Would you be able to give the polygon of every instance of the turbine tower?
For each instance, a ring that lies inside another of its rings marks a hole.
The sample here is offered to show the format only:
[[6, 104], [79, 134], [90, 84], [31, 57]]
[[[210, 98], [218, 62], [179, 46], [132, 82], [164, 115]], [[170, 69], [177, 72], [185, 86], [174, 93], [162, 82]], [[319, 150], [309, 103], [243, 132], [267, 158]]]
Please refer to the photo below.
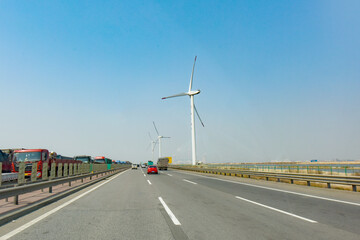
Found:
[[157, 129], [154, 121], [153, 120], [153, 124], [158, 136], [157, 138], [158, 138], [157, 140], [159, 144], [159, 158], [161, 158], [161, 139], [164, 138], [171, 138], [169, 137], [165, 137], [160, 135]]
[[190, 81], [189, 88], [188, 92], [181, 93], [166, 97], [161, 98], [164, 99], [183, 96], [188, 96], [190, 97], [191, 111], [191, 127], [192, 147], [192, 165], [196, 165], [196, 148], [195, 129], [195, 122], [194, 113], [195, 111], [197, 115], [203, 127], [204, 127], [204, 125], [199, 115], [194, 103], [194, 96], [200, 93], [200, 90], [192, 90], [192, 86], [194, 71], [196, 60], [197, 57], [195, 55], [195, 58], [192, 70], [191, 77]]

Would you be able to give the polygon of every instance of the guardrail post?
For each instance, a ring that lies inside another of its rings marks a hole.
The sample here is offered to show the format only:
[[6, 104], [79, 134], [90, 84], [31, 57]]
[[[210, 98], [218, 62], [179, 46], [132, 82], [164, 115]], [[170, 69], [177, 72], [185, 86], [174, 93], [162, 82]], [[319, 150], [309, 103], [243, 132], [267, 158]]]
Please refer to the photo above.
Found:
[[72, 176], [73, 174], [73, 163], [70, 163], [69, 166], [69, 176]]
[[310, 186], [310, 181], [307, 181], [307, 186]]
[[19, 164], [18, 177], [18, 184], [20, 185], [24, 183], [25, 183], [25, 164], [26, 163], [22, 162]]
[[50, 174], [50, 178], [49, 179], [51, 180], [55, 178], [56, 171], [55, 173], [56, 169], [56, 163], [52, 163], [51, 166]]
[[17, 195], [15, 196], [14, 197], [14, 204], [17, 205], [18, 205], [19, 201], [18, 195]]
[[31, 181], [34, 182], [37, 180], [37, 163], [33, 162], [35, 163], [32, 163], [31, 177]]
[[64, 166], [64, 172], [63, 173], [64, 177], [67, 177], [68, 176], [68, 172], [69, 166], [68, 168], [68, 163], [65, 163]]
[[294, 183], [293, 179], [290, 179], [290, 183], [293, 184]]
[[331, 188], [331, 183], [327, 183], [327, 188]]
[[357, 192], [357, 186], [356, 185], [352, 185], [352, 190], [355, 192]]
[[277, 178], [277, 182], [280, 182], [280, 178]]
[[71, 187], [71, 181], [69, 181], [69, 187]]
[[49, 193], [52, 193], [52, 186], [50, 186], [49, 189]]
[[42, 170], [42, 180], [47, 180], [48, 178], [48, 163], [43, 163]]
[[266, 177], [266, 181], [270, 180], [268, 179], [270, 178]]
[[62, 170], [63, 165], [64, 164], [60, 163], [59, 162], [58, 167], [57, 177], [62, 177], [63, 175], [63, 170], [62, 172], [63, 168]]

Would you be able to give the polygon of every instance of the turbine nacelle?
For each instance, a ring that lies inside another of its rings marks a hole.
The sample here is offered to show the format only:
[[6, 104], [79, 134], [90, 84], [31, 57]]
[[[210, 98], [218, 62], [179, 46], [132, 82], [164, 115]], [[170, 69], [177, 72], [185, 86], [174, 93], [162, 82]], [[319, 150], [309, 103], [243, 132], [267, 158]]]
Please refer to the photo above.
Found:
[[193, 90], [195, 91], [190, 91], [186, 93], [190, 96], [193, 96], [199, 94], [200, 92], [200, 90]]

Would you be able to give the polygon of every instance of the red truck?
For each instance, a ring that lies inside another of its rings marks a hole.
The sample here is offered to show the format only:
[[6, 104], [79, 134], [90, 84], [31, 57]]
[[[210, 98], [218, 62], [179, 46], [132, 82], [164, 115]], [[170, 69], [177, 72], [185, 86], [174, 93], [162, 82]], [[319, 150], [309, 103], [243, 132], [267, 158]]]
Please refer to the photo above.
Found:
[[69, 157], [65, 157], [58, 155], [54, 152], [50, 152], [46, 149], [26, 149], [24, 150], [15, 150], [13, 155], [12, 162], [12, 172], [18, 172], [19, 164], [21, 162], [25, 162], [25, 176], [30, 176], [32, 168], [32, 163], [37, 162], [37, 177], [40, 178], [42, 177], [42, 168], [44, 163], [48, 163], [48, 169], [50, 173], [52, 163], [56, 163], [56, 168], [59, 163], [69, 163], [67, 164], [74, 163], [80, 163], [82, 162]]

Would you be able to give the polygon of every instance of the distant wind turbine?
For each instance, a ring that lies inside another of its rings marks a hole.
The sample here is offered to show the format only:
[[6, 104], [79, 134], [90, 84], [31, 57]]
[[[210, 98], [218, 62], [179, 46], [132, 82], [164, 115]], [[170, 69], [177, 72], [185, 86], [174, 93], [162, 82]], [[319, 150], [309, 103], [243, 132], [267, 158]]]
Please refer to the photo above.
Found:
[[166, 97], [161, 98], [164, 99], [183, 96], [188, 96], [190, 97], [191, 105], [191, 126], [192, 146], [192, 165], [196, 165], [196, 147], [195, 130], [195, 126], [194, 111], [195, 111], [203, 127], [204, 127], [204, 125], [202, 121], [194, 104], [194, 95], [196, 95], [200, 93], [200, 90], [192, 90], [192, 86], [194, 71], [196, 60], [197, 57], [195, 56], [194, 64], [193, 65], [191, 77], [190, 81], [189, 88], [188, 92], [181, 93]]
[[149, 131], [148, 135], [149, 133], [149, 137], [151, 141], [149, 145], [149, 147], [151, 143], [152, 155], [152, 161], [154, 161], [154, 150], [157, 143], [157, 141], [155, 141], [151, 136]]
[[161, 158], [161, 139], [164, 138], [171, 138], [169, 137], [165, 137], [160, 135], [157, 129], [154, 121], [153, 120], [153, 124], [158, 136], [157, 138], [158, 138], [157, 140], [159, 144], [159, 158]]

